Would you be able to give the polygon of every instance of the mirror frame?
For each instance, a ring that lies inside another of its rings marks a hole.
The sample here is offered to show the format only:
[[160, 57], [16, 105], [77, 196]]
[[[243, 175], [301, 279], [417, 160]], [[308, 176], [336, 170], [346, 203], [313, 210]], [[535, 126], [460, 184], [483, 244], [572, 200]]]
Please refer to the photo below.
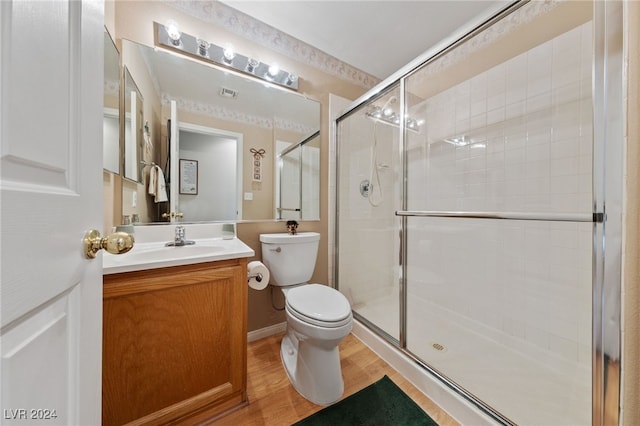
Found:
[[[104, 43], [105, 47], [104, 60], [105, 68], [103, 94], [103, 172], [119, 175], [121, 174], [121, 102], [121, 87], [120, 66], [121, 56], [116, 44], [107, 27], [105, 25], [104, 30]], [[115, 73], [117, 77], [114, 81], [118, 85], [115, 91], [117, 96], [116, 107], [114, 108], [107, 106], [104, 100], [109, 86], [106, 69], [107, 65], [107, 45], [112, 46], [115, 53], [116, 59], [115, 64], [110, 64], [109, 66], [115, 65]], [[108, 144], [116, 146], [107, 148], [107, 140], [105, 133], [105, 121], [107, 117], [114, 118], [118, 121], [115, 130], [117, 139], [114, 144]], [[109, 149], [114, 149], [118, 151], [115, 154], [115, 163], [112, 170], [106, 162], [107, 154]]]

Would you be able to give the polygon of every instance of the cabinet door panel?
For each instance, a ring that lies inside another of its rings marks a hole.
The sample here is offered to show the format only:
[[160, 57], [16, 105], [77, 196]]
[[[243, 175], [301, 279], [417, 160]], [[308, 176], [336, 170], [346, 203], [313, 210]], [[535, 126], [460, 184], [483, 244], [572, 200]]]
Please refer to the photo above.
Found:
[[246, 379], [246, 349], [245, 284], [246, 267], [232, 266], [222, 268], [152, 272], [145, 274], [134, 274], [111, 285], [105, 276], [103, 386], [103, 424], [121, 424], [138, 419], [150, 422], [164, 421], [181, 417], [243, 390]]

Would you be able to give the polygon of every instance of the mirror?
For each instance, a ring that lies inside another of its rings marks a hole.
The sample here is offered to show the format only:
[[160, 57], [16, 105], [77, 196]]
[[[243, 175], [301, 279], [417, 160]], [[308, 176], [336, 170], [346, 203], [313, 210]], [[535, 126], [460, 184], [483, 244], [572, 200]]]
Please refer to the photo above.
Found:
[[[166, 183], [169, 202], [157, 203], [152, 196], [138, 197], [138, 209], [146, 209], [140, 204], [147, 203], [153, 207], [145, 210], [157, 212], [149, 221], [166, 222], [174, 213], [182, 213], [184, 222], [244, 220], [270, 220], [279, 218], [276, 179], [277, 141], [285, 146], [296, 145], [318, 132], [320, 124], [320, 104], [297, 93], [189, 58], [170, 52], [123, 40], [122, 53], [124, 66], [129, 66], [129, 62], [143, 63], [147, 69], [145, 73], [153, 84], [137, 80], [144, 73], [136, 72], [136, 83], [143, 88], [141, 95], [145, 100], [144, 110], [160, 111], [152, 124], [153, 151], [159, 153], [155, 164], [162, 170]], [[319, 176], [307, 186], [311, 198], [319, 198]], [[185, 177], [197, 181], [197, 186], [186, 188]], [[319, 207], [313, 214], [309, 206], [307, 218], [319, 218]], [[131, 201], [123, 199], [123, 209]], [[254, 158], [254, 152], [261, 152], [259, 159]], [[185, 167], [181, 176], [180, 159]], [[145, 169], [143, 181], [147, 180], [148, 173]], [[317, 164], [313, 170], [319, 170], [319, 154]], [[254, 173], [257, 160], [259, 173]], [[127, 214], [134, 212], [129, 205]], [[319, 153], [319, 136], [317, 146]]]
[[119, 143], [120, 139], [119, 112], [120, 105], [119, 101], [120, 97], [120, 73], [119, 54], [114, 42], [105, 27], [104, 34], [104, 91], [103, 124], [103, 166], [104, 170], [116, 174], [120, 174], [120, 152]]
[[143, 98], [128, 68], [124, 66], [124, 108], [125, 114], [124, 131], [124, 177], [135, 182], [142, 183], [142, 158], [143, 120]]

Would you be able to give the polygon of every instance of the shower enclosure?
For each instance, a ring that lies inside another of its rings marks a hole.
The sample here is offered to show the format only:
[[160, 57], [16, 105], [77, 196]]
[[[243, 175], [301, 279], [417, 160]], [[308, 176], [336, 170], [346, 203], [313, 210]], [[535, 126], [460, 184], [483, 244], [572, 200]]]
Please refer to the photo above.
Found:
[[[612, 37], [602, 44], [610, 14], [600, 2], [520, 2], [459, 39], [433, 52], [402, 74], [359, 102], [337, 120], [336, 284], [351, 302], [355, 317], [496, 420], [508, 424], [598, 424], [606, 409], [599, 405], [604, 395], [618, 388], [609, 369], [619, 360], [616, 294], [619, 290], [615, 256], [603, 257], [604, 225], [610, 226], [611, 253], [615, 253], [617, 222], [604, 221], [604, 185], [612, 185], [617, 179], [615, 141], [604, 124], [613, 112], [600, 107], [616, 90], [603, 90], [605, 67], [611, 79]], [[602, 326], [605, 315], [614, 318], [613, 327]], [[609, 191], [611, 201], [619, 189]]]

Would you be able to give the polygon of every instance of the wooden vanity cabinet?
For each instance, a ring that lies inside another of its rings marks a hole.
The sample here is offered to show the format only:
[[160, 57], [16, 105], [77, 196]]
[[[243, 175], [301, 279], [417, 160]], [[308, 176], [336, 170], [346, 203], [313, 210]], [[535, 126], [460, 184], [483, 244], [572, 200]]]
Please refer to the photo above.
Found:
[[104, 275], [103, 315], [103, 376], [102, 415], [103, 425], [192, 423], [212, 418], [227, 410], [246, 404], [247, 260], [243, 258], [230, 260], [115, 274]]

